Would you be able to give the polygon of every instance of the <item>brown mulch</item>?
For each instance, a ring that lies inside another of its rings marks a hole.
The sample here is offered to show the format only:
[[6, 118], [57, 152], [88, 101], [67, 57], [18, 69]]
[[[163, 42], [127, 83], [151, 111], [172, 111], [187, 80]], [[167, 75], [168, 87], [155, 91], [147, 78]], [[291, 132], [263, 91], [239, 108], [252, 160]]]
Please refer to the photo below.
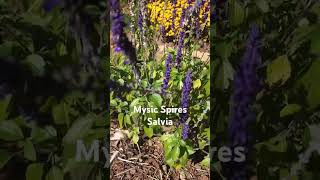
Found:
[[[112, 160], [111, 165], [110, 179], [113, 180], [181, 180], [209, 180], [209, 169], [207, 168], [205, 169], [198, 164], [195, 164], [190, 161], [186, 167], [182, 169], [178, 170], [171, 169], [169, 166], [165, 165], [163, 147], [159, 137], [154, 137], [150, 139], [140, 137], [139, 145], [136, 145], [131, 142], [131, 140], [125, 137], [118, 140], [111, 140], [111, 152], [110, 157], [116, 154], [115, 158]], [[111, 124], [111, 137], [113, 137], [116, 131], [120, 131], [117, 126], [113, 121]]]

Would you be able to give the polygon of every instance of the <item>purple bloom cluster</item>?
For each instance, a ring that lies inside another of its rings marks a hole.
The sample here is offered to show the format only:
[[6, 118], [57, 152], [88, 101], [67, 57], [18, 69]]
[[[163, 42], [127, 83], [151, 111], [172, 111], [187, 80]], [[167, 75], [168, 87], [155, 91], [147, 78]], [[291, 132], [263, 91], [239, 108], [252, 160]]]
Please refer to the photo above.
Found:
[[[188, 71], [187, 71], [183, 86], [182, 94], [181, 105], [182, 108], [188, 108], [189, 106], [189, 99], [191, 90], [192, 82], [192, 75], [190, 70]], [[182, 136], [184, 140], [188, 138], [189, 125], [186, 123], [187, 117], [188, 119], [188, 114], [186, 113], [182, 113], [180, 119], [181, 117], [180, 122], [183, 123], [183, 127]]]
[[198, 0], [195, 5], [195, 8], [198, 10], [203, 6], [205, 1], [203, 0]]
[[176, 56], [176, 64], [179, 69], [181, 63], [182, 57], [182, 49], [184, 44], [184, 40], [185, 32], [183, 31], [181, 31], [179, 35], [178, 48]]
[[43, 5], [43, 9], [46, 11], [50, 11], [56, 6], [60, 3], [60, 0], [46, 0]]
[[184, 8], [183, 7], [181, 16], [180, 21], [180, 27], [182, 30], [184, 21], [185, 20], [186, 10], [185, 8]]
[[188, 138], [189, 131], [189, 127], [190, 128], [188, 123], [184, 123], [183, 125], [182, 134], [182, 139], [185, 140]]
[[137, 58], [135, 49], [133, 45], [129, 40], [124, 31], [125, 24], [123, 15], [121, 14], [120, 5], [120, 1], [118, 0], [110, 0], [111, 13], [112, 29], [111, 27], [112, 33], [112, 39], [116, 46], [115, 49], [116, 52], [122, 51], [128, 58], [133, 69], [133, 71], [135, 75], [139, 80], [140, 77], [140, 73], [135, 65], [136, 65], [137, 61]]
[[165, 37], [166, 33], [165, 34], [165, 29], [163, 25], [161, 25], [160, 28], [161, 33], [162, 37]]
[[192, 83], [192, 75], [190, 70], [188, 71], [187, 71], [183, 86], [182, 96], [181, 105], [182, 108], [188, 108], [189, 106], [189, 96], [191, 91]]
[[192, 1], [193, 0], [188, 0], [188, 6], [189, 4], [188, 9], [191, 9], [192, 7], [192, 3], [191, 5]]
[[196, 12], [196, 16], [197, 18], [195, 20], [195, 26], [196, 38], [199, 38], [200, 36], [200, 9], [204, 4], [204, 0], [199, 0], [195, 3], [195, 7], [194, 7]]
[[210, 9], [210, 5], [208, 4], [205, 8], [205, 13], [203, 17], [203, 20], [206, 20], [208, 16], [208, 15], [210, 12], [209, 13]]
[[177, 3], [176, 0], [173, 0], [173, 4], [174, 8], [173, 6], [172, 19], [172, 28], [173, 32], [175, 29], [175, 25], [176, 11], [177, 11], [176, 6]]
[[171, 67], [171, 63], [172, 55], [170, 54], [169, 53], [166, 59], [165, 65], [166, 67], [165, 76], [163, 82], [161, 93], [162, 94], [164, 95], [167, 88], [168, 88], [168, 84], [170, 79]]
[[217, 19], [217, 11], [212, 11], [211, 18], [211, 22], [215, 22]]
[[[189, 106], [189, 98], [191, 90], [192, 82], [192, 75], [190, 70], [188, 71], [187, 71], [183, 86], [182, 94], [181, 105], [182, 108], [188, 108]], [[181, 113], [181, 117], [180, 121], [183, 123], [185, 123], [188, 117], [188, 115], [187, 113], [183, 113], [182, 115]]]
[[138, 14], [138, 26], [141, 33], [143, 29], [143, 17], [141, 9], [139, 7]]
[[[259, 31], [257, 26], [252, 25], [249, 37], [246, 44], [246, 50], [241, 63], [235, 75], [234, 84], [234, 90], [233, 94], [232, 99], [233, 104], [231, 108], [231, 117], [229, 127], [229, 141], [232, 147], [241, 146], [245, 148], [245, 151], [248, 155], [249, 146], [251, 135], [249, 127], [251, 123], [255, 120], [255, 115], [251, 108], [254, 102], [256, 95], [261, 88], [261, 82], [258, 76], [257, 71], [261, 63], [261, 58], [258, 51], [258, 45]], [[246, 161], [241, 163], [231, 163], [229, 171], [230, 177], [227, 179], [236, 180], [247, 179]]]
[[199, 38], [200, 36], [200, 20], [201, 19], [197, 18], [195, 24], [196, 22], [195, 26], [196, 38]]

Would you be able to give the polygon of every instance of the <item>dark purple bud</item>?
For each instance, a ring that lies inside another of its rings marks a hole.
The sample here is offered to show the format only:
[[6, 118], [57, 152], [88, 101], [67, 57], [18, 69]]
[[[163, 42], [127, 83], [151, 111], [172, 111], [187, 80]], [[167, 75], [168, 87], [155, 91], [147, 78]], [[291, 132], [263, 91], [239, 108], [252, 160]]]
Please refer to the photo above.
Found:
[[162, 94], [164, 95], [167, 88], [168, 88], [168, 84], [170, 79], [171, 67], [171, 62], [172, 56], [173, 55], [169, 54], [166, 59], [166, 60], [165, 64], [166, 68], [165, 74], [162, 87], [161, 91], [161, 95]]
[[130, 61], [129, 60], [125, 60], [124, 63], [126, 65], [130, 64]]
[[60, 0], [46, 0], [43, 5], [43, 9], [46, 11], [50, 11], [59, 4]]

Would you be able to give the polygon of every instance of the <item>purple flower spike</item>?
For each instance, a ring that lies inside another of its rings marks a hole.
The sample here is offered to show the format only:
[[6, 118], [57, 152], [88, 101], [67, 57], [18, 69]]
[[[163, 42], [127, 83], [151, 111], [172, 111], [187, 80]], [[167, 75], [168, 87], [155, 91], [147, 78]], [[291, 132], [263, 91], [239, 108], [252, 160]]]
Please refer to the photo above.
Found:
[[138, 14], [138, 26], [141, 33], [143, 29], [143, 16], [140, 8], [139, 7]]
[[118, 0], [110, 0], [111, 15], [112, 29], [111, 27], [112, 35], [112, 39], [115, 45], [116, 45], [115, 49], [116, 53], [118, 51], [122, 51], [128, 58], [132, 66], [133, 72], [138, 80], [140, 80], [140, 72], [135, 64], [139, 63], [137, 61], [136, 51], [133, 45], [129, 40], [124, 30], [125, 24], [123, 16], [121, 13], [120, 6], [120, 1]]
[[184, 21], [185, 20], [186, 10], [184, 7], [182, 10], [182, 14], [180, 20], [180, 27], [182, 30]]
[[[192, 77], [191, 77], [192, 75], [190, 69], [186, 74], [185, 80], [184, 81], [182, 93], [181, 106], [183, 108], [188, 108], [189, 106], [189, 98], [191, 90], [192, 84]], [[180, 121], [183, 123], [186, 122], [187, 118], [188, 118], [188, 114], [187, 113], [183, 113], [182, 115], [181, 113], [181, 117]]]
[[[186, 74], [185, 80], [184, 81], [182, 93], [181, 106], [183, 108], [187, 108], [189, 107], [189, 103], [190, 95], [192, 84], [192, 75], [190, 70], [188, 70]], [[180, 121], [183, 125], [182, 136], [184, 140], [188, 138], [189, 125], [186, 122], [186, 121], [188, 117], [188, 113], [182, 113], [180, 117]]]
[[173, 5], [172, 20], [172, 31], [175, 31], [175, 25], [176, 11], [177, 11], [176, 6], [176, 2], [177, 4], [176, 0], [173, 0]]
[[49, 10], [50, 12], [53, 8], [59, 4], [60, 0], [46, 0], [43, 5], [43, 9], [48, 12]]
[[166, 36], [165, 29], [163, 25], [161, 25], [160, 28], [161, 33], [162, 37], [165, 37]]
[[164, 95], [167, 88], [168, 88], [168, 84], [170, 79], [171, 67], [171, 62], [172, 56], [173, 55], [169, 54], [166, 59], [166, 64], [165, 62], [166, 69], [165, 76], [163, 82], [162, 91], [161, 89], [161, 94], [163, 94]]
[[178, 48], [176, 56], [176, 60], [177, 68], [180, 68], [182, 57], [182, 49], [184, 44], [184, 40], [185, 32], [183, 31], [181, 31], [179, 35]]
[[[232, 148], [238, 147], [240, 146], [245, 148], [245, 152], [247, 156], [250, 147], [249, 143], [252, 136], [251, 132], [249, 127], [255, 119], [255, 114], [252, 110], [252, 106], [255, 100], [256, 95], [260, 91], [261, 87], [261, 82], [258, 76], [257, 71], [261, 63], [261, 59], [260, 55], [258, 51], [258, 43], [259, 31], [257, 26], [253, 25], [252, 24], [250, 33], [246, 45], [246, 50], [241, 63], [237, 71], [236, 70], [235, 78], [233, 83], [234, 87], [234, 90], [232, 98], [231, 115], [228, 133], [229, 137], [229, 141]], [[228, 179], [232, 180], [247, 179], [247, 169], [246, 162], [239, 163], [229, 163], [229, 177]]]
[[182, 139], [185, 140], [188, 138], [189, 130], [189, 125], [186, 123], [183, 124], [182, 135]]

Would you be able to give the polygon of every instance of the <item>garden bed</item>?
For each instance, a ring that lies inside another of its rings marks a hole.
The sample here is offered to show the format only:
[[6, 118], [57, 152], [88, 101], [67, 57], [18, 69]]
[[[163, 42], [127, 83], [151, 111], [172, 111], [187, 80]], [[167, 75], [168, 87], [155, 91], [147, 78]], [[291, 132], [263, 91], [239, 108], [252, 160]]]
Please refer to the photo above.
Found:
[[137, 180], [143, 179], [166, 180], [170, 179], [175, 180], [181, 179], [182, 180], [196, 179], [201, 180], [210, 180], [209, 172], [209, 168], [203, 168], [199, 163], [195, 163], [191, 160], [183, 169], [177, 170], [172, 169], [164, 163], [164, 152], [162, 143], [160, 141], [159, 137], [154, 137], [150, 139], [146, 138], [139, 141], [138, 145], [133, 144], [130, 139], [127, 139], [125, 131], [120, 130], [116, 121], [111, 121], [111, 146], [110, 148], [111, 152], [110, 156], [112, 161], [111, 168], [111, 174], [110, 178], [114, 180], [127, 179], [132, 179]]

